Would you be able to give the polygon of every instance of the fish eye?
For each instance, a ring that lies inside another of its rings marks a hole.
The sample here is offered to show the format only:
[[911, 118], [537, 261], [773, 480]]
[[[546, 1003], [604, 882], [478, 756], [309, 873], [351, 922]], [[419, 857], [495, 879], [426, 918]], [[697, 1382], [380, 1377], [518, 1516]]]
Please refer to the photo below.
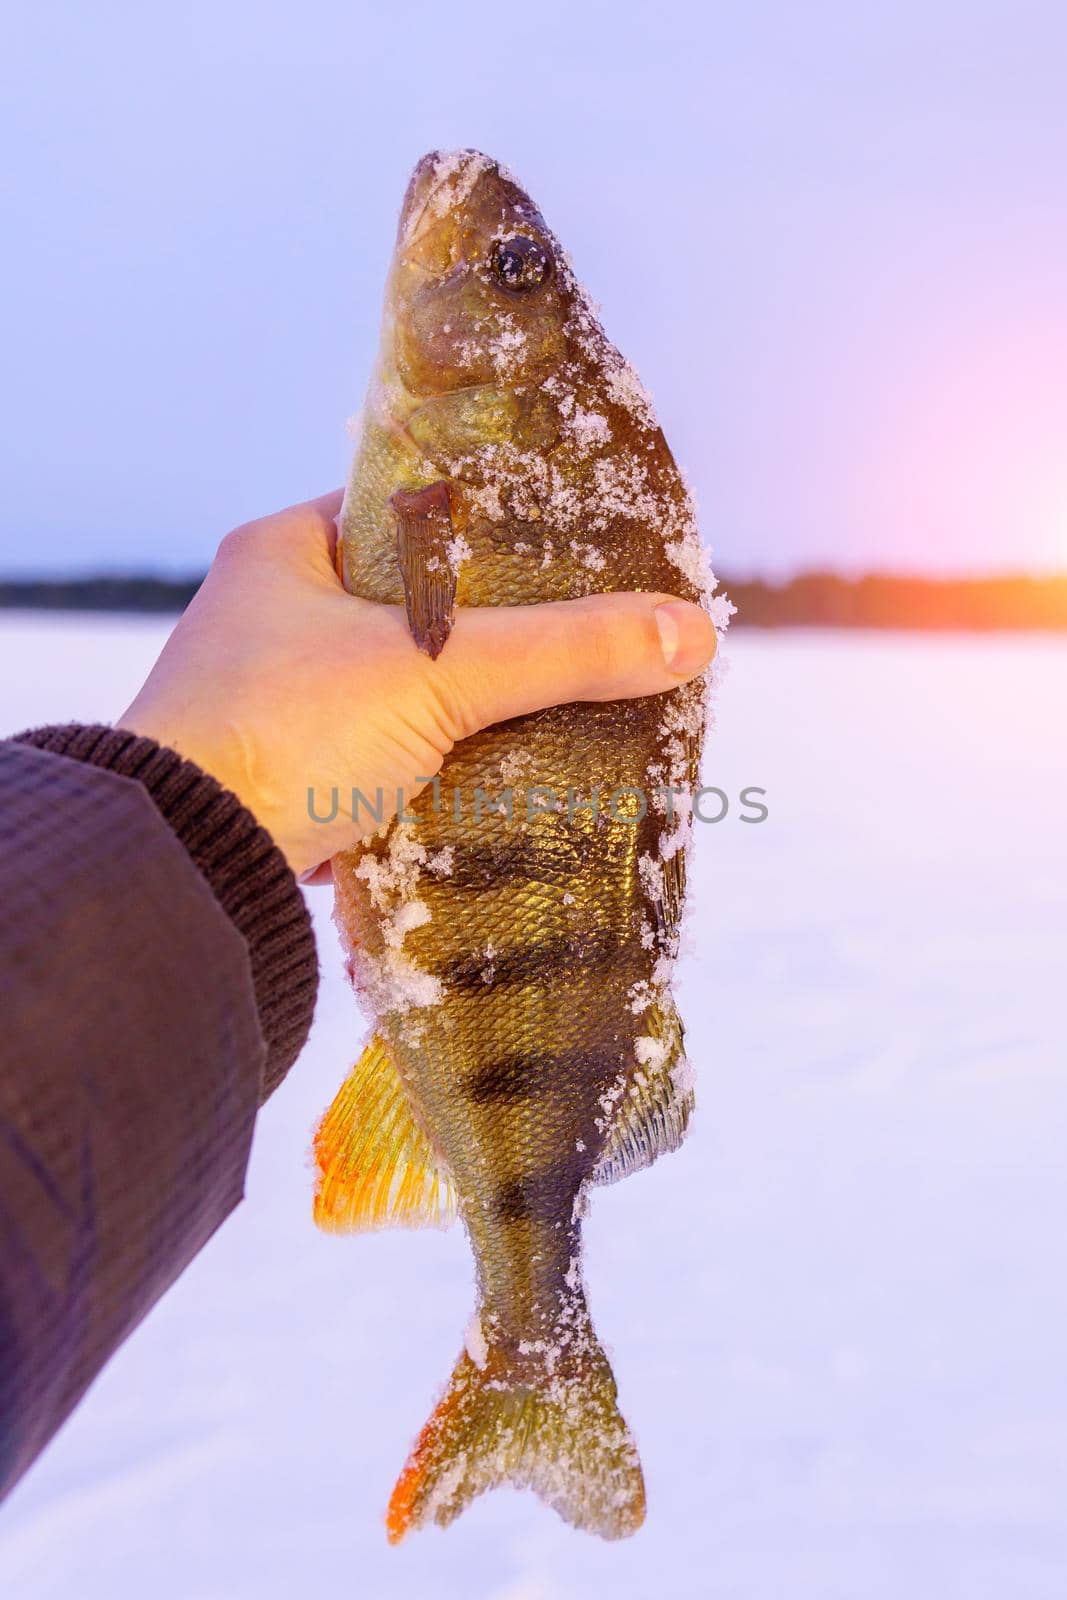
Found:
[[515, 292], [525, 293], [540, 287], [548, 280], [552, 266], [552, 258], [547, 249], [536, 239], [523, 235], [517, 235], [495, 242], [491, 258], [491, 268], [498, 281], [506, 288]]

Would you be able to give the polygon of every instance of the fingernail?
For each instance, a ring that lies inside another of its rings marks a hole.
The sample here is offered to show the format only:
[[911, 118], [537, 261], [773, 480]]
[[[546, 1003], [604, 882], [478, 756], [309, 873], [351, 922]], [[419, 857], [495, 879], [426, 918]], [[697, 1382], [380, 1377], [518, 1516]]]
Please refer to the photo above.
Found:
[[661, 604], [655, 608], [654, 614], [659, 633], [664, 661], [670, 672], [680, 676], [692, 676], [706, 666], [714, 654], [716, 637], [710, 620], [700, 607], [686, 601], [676, 600]]

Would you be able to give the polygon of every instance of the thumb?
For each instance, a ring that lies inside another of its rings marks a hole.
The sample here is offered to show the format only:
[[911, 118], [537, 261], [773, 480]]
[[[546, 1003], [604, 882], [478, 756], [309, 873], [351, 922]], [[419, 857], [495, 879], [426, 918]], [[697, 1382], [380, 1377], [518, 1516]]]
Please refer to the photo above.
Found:
[[461, 608], [437, 668], [446, 667], [471, 732], [495, 722], [571, 701], [604, 701], [650, 695], [670, 690], [701, 672], [715, 656], [716, 634], [709, 618], [696, 604], [661, 594], [605, 593], [579, 599], [526, 606]]

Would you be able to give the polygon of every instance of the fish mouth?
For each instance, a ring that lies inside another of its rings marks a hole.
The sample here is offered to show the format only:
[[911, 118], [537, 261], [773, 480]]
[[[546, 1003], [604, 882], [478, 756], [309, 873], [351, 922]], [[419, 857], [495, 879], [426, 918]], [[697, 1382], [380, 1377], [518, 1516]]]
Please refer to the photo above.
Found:
[[414, 168], [401, 208], [397, 238], [398, 245], [409, 246], [433, 222], [439, 220], [446, 210], [461, 204], [469, 195], [482, 175], [499, 172], [498, 163], [476, 149], [465, 149], [453, 152], [430, 151], [421, 158]]

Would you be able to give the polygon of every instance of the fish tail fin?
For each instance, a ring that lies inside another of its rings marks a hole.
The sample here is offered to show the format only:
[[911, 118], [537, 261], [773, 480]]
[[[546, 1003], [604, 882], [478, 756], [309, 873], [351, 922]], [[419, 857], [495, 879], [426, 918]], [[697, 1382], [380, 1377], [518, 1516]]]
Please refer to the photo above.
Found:
[[639, 1457], [630, 1431], [618, 1408], [616, 1383], [605, 1353], [590, 1330], [579, 1359], [567, 1363], [535, 1340], [530, 1354], [509, 1355], [491, 1345], [471, 1355], [472, 1340], [456, 1365], [447, 1389], [418, 1438], [393, 1491], [386, 1518], [388, 1539], [397, 1544], [411, 1528], [434, 1522], [444, 1528], [479, 1494], [505, 1484], [532, 1489], [571, 1525], [613, 1540], [633, 1534], [645, 1518], [645, 1490]]

